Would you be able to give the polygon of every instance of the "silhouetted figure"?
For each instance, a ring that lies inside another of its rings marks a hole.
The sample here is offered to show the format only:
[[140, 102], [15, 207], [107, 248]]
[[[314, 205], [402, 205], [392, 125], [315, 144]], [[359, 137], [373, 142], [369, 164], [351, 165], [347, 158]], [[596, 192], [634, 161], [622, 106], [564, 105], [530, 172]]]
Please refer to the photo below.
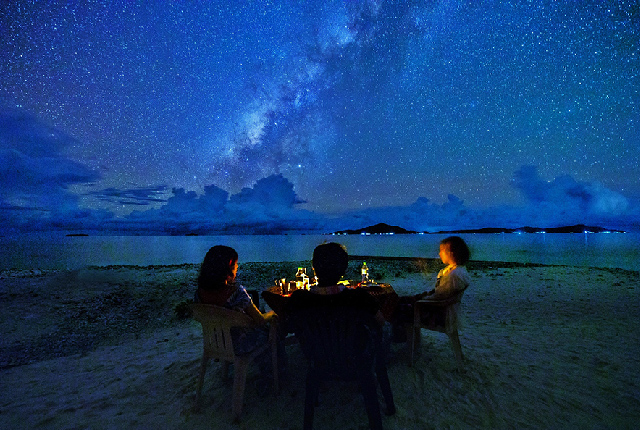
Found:
[[325, 243], [314, 249], [312, 264], [319, 283], [311, 291], [295, 290], [286, 304], [286, 313], [291, 317], [289, 321], [292, 329], [300, 340], [303, 351], [310, 363], [307, 379], [307, 392], [305, 404], [305, 429], [311, 428], [313, 417], [313, 406], [317, 400], [318, 386], [324, 379], [357, 379], [360, 383], [368, 413], [371, 428], [381, 428], [380, 412], [376, 394], [377, 389], [375, 379], [371, 379], [375, 373], [386, 403], [386, 412], [389, 416], [395, 413], [395, 407], [388, 378], [382, 342], [382, 325], [384, 321], [376, 300], [363, 289], [349, 289], [338, 283], [348, 267], [348, 254], [342, 245], [335, 243]]
[[[218, 245], [209, 249], [201, 266], [198, 282], [198, 287], [193, 302], [216, 305], [247, 314], [261, 326], [253, 329], [232, 328], [231, 333], [233, 340], [234, 352], [239, 355], [246, 354], [267, 341], [269, 334], [267, 323], [278, 316], [272, 311], [263, 314], [255, 305], [250, 295], [244, 287], [235, 282], [238, 269], [238, 254], [233, 248], [222, 245]], [[270, 370], [270, 356], [266, 353], [258, 359], [262, 375], [266, 378]], [[283, 367], [286, 360], [283, 351], [283, 347], [279, 345], [279, 365]]]

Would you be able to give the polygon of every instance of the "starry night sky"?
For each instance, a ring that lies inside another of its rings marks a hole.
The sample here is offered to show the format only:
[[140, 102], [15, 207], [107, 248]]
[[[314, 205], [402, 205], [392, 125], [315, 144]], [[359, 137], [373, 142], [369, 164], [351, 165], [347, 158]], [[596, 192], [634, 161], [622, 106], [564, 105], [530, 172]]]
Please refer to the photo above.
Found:
[[634, 229], [640, 227], [640, 8], [637, 1], [294, 1], [130, 2], [126, 1], [53, 2], [19, 0], [3, 6], [0, 15], [0, 219], [5, 231], [61, 229], [78, 230], [175, 232], [323, 230], [363, 227], [379, 221], [417, 230], [498, 226], [593, 224]]

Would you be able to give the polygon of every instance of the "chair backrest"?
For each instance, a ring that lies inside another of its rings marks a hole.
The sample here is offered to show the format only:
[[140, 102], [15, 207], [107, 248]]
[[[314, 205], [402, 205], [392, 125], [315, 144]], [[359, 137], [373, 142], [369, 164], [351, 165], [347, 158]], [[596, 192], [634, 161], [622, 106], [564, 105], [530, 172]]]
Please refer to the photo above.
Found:
[[300, 342], [301, 347], [312, 368], [323, 373], [328, 377], [338, 379], [354, 379], [359, 371], [372, 369], [375, 358], [375, 353], [381, 337], [381, 330], [375, 319], [374, 315], [362, 309], [345, 306], [319, 306], [292, 312], [290, 316], [291, 326]]
[[208, 358], [216, 358], [229, 361], [233, 361], [235, 357], [231, 332], [231, 327], [251, 327], [255, 326], [254, 321], [247, 315], [241, 312], [228, 309], [223, 307], [207, 304], [194, 303], [190, 305], [193, 318], [202, 324], [203, 335], [204, 353]]

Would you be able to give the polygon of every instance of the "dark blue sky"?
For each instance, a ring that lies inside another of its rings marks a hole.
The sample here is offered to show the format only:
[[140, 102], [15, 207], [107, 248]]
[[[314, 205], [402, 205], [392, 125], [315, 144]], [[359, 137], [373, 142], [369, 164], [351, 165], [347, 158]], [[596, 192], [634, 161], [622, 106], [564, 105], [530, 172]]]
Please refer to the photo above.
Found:
[[254, 231], [359, 227], [381, 221], [421, 230], [463, 227], [587, 224], [632, 228], [640, 226], [640, 9], [636, 1], [406, 1], [323, 1], [122, 2], [14, 2], [0, 10], [0, 218], [4, 230], [60, 229], [118, 231]]

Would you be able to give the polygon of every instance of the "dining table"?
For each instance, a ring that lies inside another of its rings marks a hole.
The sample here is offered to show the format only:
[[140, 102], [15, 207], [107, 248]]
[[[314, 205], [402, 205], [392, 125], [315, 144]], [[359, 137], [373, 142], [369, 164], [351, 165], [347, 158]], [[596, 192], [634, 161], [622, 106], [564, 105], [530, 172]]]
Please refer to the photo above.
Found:
[[[364, 284], [351, 281], [342, 282], [346, 288], [353, 289], [357, 288], [365, 291], [373, 297], [376, 301], [382, 314], [386, 321], [391, 321], [399, 299], [398, 295], [390, 284], [386, 283], [368, 283]], [[262, 292], [262, 297], [267, 305], [277, 314], [286, 318], [285, 311], [287, 301], [292, 294], [288, 292], [283, 295], [281, 286], [275, 285], [270, 287]]]

